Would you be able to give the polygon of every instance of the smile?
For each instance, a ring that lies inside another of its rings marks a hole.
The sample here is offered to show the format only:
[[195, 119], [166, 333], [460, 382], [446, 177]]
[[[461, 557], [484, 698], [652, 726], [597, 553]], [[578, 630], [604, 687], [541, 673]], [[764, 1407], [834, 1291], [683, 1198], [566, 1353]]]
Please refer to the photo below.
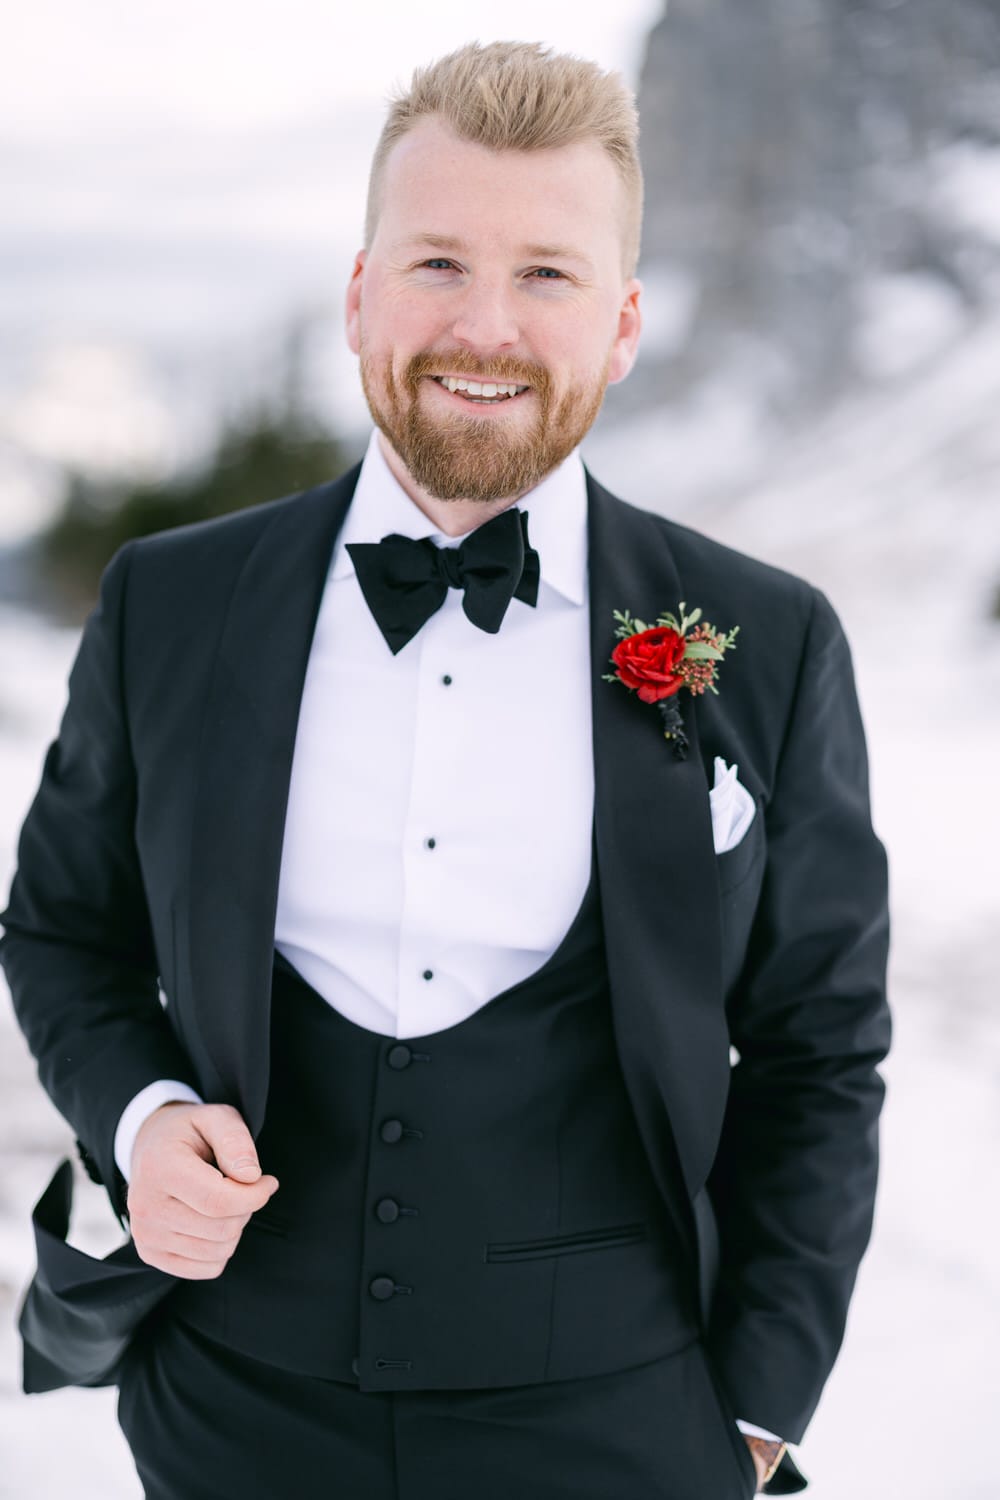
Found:
[[515, 399], [527, 391], [530, 387], [509, 382], [480, 382], [462, 377], [440, 376], [431, 376], [434, 381], [452, 394], [475, 404], [497, 404]]

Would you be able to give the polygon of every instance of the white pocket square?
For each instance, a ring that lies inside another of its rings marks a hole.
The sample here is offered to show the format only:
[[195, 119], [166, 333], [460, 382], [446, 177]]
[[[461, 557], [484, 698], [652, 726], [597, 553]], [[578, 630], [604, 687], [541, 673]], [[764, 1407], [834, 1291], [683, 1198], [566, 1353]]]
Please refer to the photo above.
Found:
[[738, 765], [729, 767], [721, 757], [714, 758], [714, 785], [710, 793], [710, 804], [715, 854], [722, 854], [734, 848], [742, 841], [754, 818], [756, 810], [753, 798], [737, 777]]

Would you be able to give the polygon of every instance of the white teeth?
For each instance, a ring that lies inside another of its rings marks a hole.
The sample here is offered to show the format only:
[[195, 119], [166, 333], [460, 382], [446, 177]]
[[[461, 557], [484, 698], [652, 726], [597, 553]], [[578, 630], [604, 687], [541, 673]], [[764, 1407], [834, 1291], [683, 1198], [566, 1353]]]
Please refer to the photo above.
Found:
[[452, 393], [464, 392], [471, 397], [480, 397], [486, 399], [494, 399], [499, 396], [514, 397], [528, 388], [511, 383], [470, 381], [464, 378], [448, 377], [436, 377], [442, 385]]

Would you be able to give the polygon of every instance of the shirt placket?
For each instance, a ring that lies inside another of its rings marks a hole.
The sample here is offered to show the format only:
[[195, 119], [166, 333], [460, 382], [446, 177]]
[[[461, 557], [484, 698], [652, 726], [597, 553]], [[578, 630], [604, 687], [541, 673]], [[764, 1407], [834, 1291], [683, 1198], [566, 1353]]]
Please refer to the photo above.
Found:
[[455, 789], [449, 786], [448, 766], [462, 728], [461, 684], [455, 666], [455, 650], [449, 646], [458, 622], [452, 617], [451, 598], [423, 629], [415, 642], [420, 652], [413, 737], [413, 769], [402, 839], [403, 901], [399, 943], [397, 1036], [421, 1035], [439, 1028], [444, 991], [453, 987], [440, 968], [449, 901], [449, 852], [444, 834]]

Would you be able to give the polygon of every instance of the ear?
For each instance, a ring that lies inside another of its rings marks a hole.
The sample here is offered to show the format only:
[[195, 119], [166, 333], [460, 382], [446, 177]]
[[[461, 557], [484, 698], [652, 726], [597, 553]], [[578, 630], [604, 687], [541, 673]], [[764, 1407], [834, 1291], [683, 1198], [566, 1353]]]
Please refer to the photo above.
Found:
[[345, 311], [345, 327], [348, 346], [354, 354], [360, 354], [360, 315], [363, 273], [368, 251], [362, 249], [357, 253], [346, 292]]
[[633, 367], [637, 354], [642, 318], [639, 304], [642, 286], [638, 279], [632, 277], [626, 284], [619, 316], [616, 338], [612, 346], [607, 383], [612, 384], [622, 381]]

